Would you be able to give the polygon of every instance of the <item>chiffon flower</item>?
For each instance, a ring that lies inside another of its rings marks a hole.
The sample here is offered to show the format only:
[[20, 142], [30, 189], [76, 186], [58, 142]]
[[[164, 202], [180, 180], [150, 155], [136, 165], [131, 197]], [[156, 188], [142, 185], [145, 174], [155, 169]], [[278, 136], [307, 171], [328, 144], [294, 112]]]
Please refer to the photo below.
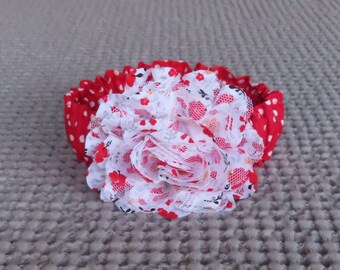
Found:
[[278, 91], [271, 92], [262, 84], [252, 86], [248, 76], [236, 78], [224, 67], [208, 68], [199, 63], [193, 72], [186, 62], [166, 61], [156, 61], [149, 65], [141, 62], [137, 68], [125, 67], [123, 73], [111, 70], [107, 72], [105, 77], [97, 77], [96, 82], [82, 81], [79, 89], [73, 89], [65, 98], [65, 112], [66, 128], [69, 139], [80, 160], [85, 160], [88, 165], [87, 183], [91, 189], [100, 192], [100, 198], [105, 202], [114, 202], [118, 208], [127, 213], [141, 212], [148, 213], [155, 212], [167, 218], [176, 218], [185, 216], [191, 213], [207, 213], [233, 210], [237, 200], [251, 196], [257, 188], [257, 175], [253, 167], [269, 159], [276, 142], [282, 131], [283, 125], [283, 108], [282, 93]]

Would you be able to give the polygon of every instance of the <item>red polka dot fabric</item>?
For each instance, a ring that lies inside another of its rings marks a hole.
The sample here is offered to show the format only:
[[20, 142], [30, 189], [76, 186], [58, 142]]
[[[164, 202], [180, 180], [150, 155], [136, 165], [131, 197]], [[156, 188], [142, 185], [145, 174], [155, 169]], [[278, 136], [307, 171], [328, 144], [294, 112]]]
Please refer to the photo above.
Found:
[[[134, 68], [126, 66], [122, 72], [115, 70], [108, 70], [104, 77], [98, 75], [94, 82], [89, 80], [82, 80], [78, 88], [71, 88], [69, 92], [64, 96], [65, 110], [65, 126], [68, 139], [80, 162], [84, 161], [88, 162], [91, 158], [85, 155], [85, 142], [81, 139], [88, 134], [89, 130], [88, 126], [92, 115], [94, 115], [99, 105], [99, 100], [102, 99], [110, 93], [122, 93], [126, 84], [133, 72]], [[263, 161], [269, 160], [271, 156], [277, 141], [283, 131], [284, 119], [284, 113], [283, 96], [282, 92], [278, 90], [270, 91], [266, 85], [261, 83], [256, 85], [251, 85], [249, 76], [235, 77], [226, 67], [220, 66], [208, 67], [200, 63], [197, 63], [194, 70], [210, 70], [216, 72], [219, 79], [242, 89], [251, 99], [254, 105], [254, 110], [251, 116], [254, 128], [263, 139], [265, 146], [264, 154], [258, 165], [261, 165]], [[173, 67], [178, 72], [183, 75], [192, 71], [188, 63], [171, 60], [166, 61], [158, 60], [149, 65], [143, 62], [138, 63], [138, 68], [148, 68], [157, 66], [164, 67]]]
[[87, 135], [89, 131], [89, 124], [91, 119], [95, 114], [98, 108], [100, 100], [105, 100], [105, 99], [109, 93], [122, 93], [127, 80], [127, 74], [113, 70], [108, 70], [103, 78], [102, 76], [97, 76], [95, 81], [86, 80], [82, 80], [78, 88], [71, 88], [69, 92], [65, 94], [64, 99], [65, 108], [64, 111], [66, 133], [69, 141], [80, 162], [85, 161], [88, 165], [91, 161], [91, 158], [85, 155], [85, 141], [84, 139]]
[[167, 218], [175, 218], [182, 217], [194, 212], [203, 213], [208, 212], [229, 211], [235, 208], [237, 200], [251, 196], [257, 188], [258, 178], [253, 166], [261, 166], [264, 161], [270, 159], [277, 141], [283, 131], [284, 117], [283, 94], [280, 90], [270, 91], [265, 84], [251, 84], [249, 76], [235, 77], [226, 67], [220, 66], [208, 67], [198, 62], [193, 70], [186, 62], [170, 60], [158, 60], [148, 64], [141, 62], [137, 67], [125, 66], [122, 72], [111, 70], [107, 71], [104, 77], [98, 75], [94, 82], [87, 80], [81, 81], [78, 88], [73, 88], [65, 96], [65, 126], [68, 139], [80, 162], [85, 161], [88, 166], [87, 184], [94, 190], [100, 192], [100, 198], [104, 201], [115, 202], [118, 208], [127, 213], [141, 212], [148, 213], [155, 212]]

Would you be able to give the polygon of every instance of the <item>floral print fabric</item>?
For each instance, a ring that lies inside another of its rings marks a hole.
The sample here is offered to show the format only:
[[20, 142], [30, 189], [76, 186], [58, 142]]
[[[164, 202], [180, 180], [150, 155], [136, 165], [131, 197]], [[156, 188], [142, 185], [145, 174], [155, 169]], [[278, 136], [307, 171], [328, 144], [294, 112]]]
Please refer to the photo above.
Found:
[[[78, 136], [77, 144], [83, 144], [84, 153], [78, 153], [78, 158], [84, 158], [88, 165], [87, 183], [91, 188], [100, 192], [100, 196], [103, 201], [114, 202], [123, 211], [131, 213], [136, 212], [156, 212], [165, 217], [172, 218], [182, 217], [194, 212], [201, 213], [233, 210], [237, 200], [251, 196], [257, 188], [257, 175], [252, 166], [258, 165], [271, 154], [267, 147], [268, 143], [275, 142], [282, 131], [282, 127], [266, 137], [264, 125], [268, 126], [268, 130], [274, 130], [270, 125], [275, 117], [275, 123], [282, 125], [283, 115], [282, 96], [272, 96], [268, 105], [272, 107], [266, 110], [258, 105], [263, 105], [251, 86], [240, 88], [240, 80], [232, 85], [220, 77], [227, 70], [209, 69], [202, 65], [193, 72], [185, 62], [156, 62], [151, 65], [140, 63], [139, 68], [126, 67], [124, 75], [114, 71], [110, 73], [115, 77], [116, 91], [103, 87], [92, 91], [95, 98], [92, 102], [93, 111], [75, 112], [89, 118], [85, 130], [76, 130], [84, 133]], [[65, 108], [66, 126], [72, 127], [72, 112], [68, 114]], [[78, 91], [73, 90], [65, 98], [66, 109], [73, 94]], [[76, 141], [75, 135], [68, 133], [71, 144]], [[255, 125], [261, 127], [262, 133], [255, 129]], [[264, 87], [262, 91], [268, 95], [268, 90]], [[271, 114], [272, 121], [265, 116]], [[87, 97], [90, 108], [92, 101]], [[117, 79], [121, 75], [120, 85]], [[277, 105], [274, 113], [273, 105]], [[246, 76], [242, 80], [247, 81]]]

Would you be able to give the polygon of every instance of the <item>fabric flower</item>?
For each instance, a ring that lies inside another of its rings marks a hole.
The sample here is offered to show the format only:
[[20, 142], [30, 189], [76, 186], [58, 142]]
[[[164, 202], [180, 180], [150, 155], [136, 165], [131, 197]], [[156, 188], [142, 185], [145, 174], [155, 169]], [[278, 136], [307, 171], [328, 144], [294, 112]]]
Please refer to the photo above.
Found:
[[[87, 183], [89, 187], [100, 192], [100, 198], [106, 202], [113, 202], [123, 211], [130, 213], [136, 212], [157, 213], [167, 218], [176, 218], [185, 216], [191, 213], [207, 213], [221, 211], [229, 211], [235, 208], [237, 200], [248, 197], [254, 193], [257, 187], [257, 177], [254, 166], [269, 158], [283, 127], [283, 113], [282, 94], [278, 91], [270, 92], [265, 86], [252, 86], [248, 77], [235, 78], [226, 68], [218, 67], [208, 68], [199, 63], [193, 72], [187, 63], [173, 61], [156, 61], [150, 65], [141, 62], [137, 68], [125, 67], [123, 73], [108, 71], [105, 78], [100, 80], [101, 84], [86, 90], [96, 96], [95, 102], [96, 112], [91, 111], [92, 120], [87, 118], [82, 124], [87, 130], [81, 129], [82, 134], [86, 139], [73, 144], [80, 160], [86, 160], [88, 165]], [[71, 108], [78, 105], [73, 96], [65, 99], [65, 114], [71, 115], [67, 102], [71, 102]], [[70, 132], [75, 133], [72, 123], [66, 127], [71, 145], [75, 140], [70, 140]], [[83, 105], [83, 115], [92, 109]], [[78, 153], [79, 145], [84, 148], [84, 152]], [[265, 133], [263, 124], [268, 127]]]

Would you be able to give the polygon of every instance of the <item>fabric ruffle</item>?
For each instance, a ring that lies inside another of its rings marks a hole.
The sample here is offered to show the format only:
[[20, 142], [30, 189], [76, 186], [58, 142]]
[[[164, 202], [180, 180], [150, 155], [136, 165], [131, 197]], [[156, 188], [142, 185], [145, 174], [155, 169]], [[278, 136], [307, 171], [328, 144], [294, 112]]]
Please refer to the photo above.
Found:
[[257, 188], [257, 176], [253, 167], [269, 159], [283, 128], [284, 109], [282, 93], [277, 90], [272, 92], [263, 84], [251, 85], [249, 76], [235, 77], [227, 68], [219, 66], [210, 68], [198, 63], [193, 71], [186, 62], [170, 61], [155, 61], [150, 65], [140, 62], [137, 68], [126, 66], [122, 72], [111, 70], [102, 77], [98, 76], [95, 82], [81, 81], [79, 88], [73, 88], [65, 97], [65, 122], [68, 138], [76, 153], [79, 161], [86, 161], [89, 166], [87, 178], [88, 185], [95, 190], [100, 191], [100, 196], [103, 201], [113, 201], [121, 210], [129, 213], [138, 212], [156, 212], [168, 218], [177, 218], [196, 212], [201, 213], [233, 210], [237, 200], [251, 196]]

